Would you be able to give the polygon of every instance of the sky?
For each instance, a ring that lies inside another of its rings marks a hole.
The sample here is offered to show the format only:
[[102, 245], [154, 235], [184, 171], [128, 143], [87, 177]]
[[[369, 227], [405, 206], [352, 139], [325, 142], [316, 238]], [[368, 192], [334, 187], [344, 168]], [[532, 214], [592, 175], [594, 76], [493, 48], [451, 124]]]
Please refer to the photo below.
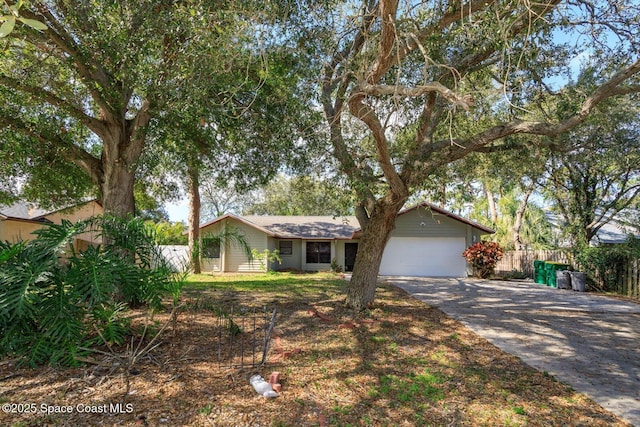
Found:
[[186, 223], [188, 219], [189, 211], [189, 203], [187, 198], [174, 202], [170, 203], [166, 203], [164, 206], [169, 216], [170, 222], [178, 222], [182, 221]]

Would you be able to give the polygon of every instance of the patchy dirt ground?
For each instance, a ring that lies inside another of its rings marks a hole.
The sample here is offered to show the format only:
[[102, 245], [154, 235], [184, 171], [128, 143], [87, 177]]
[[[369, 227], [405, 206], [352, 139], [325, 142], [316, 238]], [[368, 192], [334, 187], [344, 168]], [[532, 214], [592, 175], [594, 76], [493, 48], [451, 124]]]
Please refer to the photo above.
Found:
[[[585, 397], [490, 344], [441, 312], [409, 297], [399, 289], [386, 286], [379, 289], [377, 306], [364, 315], [355, 316], [342, 308], [340, 291], [334, 288], [312, 293], [235, 292], [203, 291], [188, 295], [175, 327], [169, 326], [160, 337], [159, 346], [146, 354], [129, 370], [115, 364], [116, 358], [107, 354], [95, 354], [93, 363], [81, 368], [59, 370], [49, 367], [38, 369], [16, 369], [9, 360], [0, 363], [0, 426], [136, 426], [421, 426], [425, 425], [472, 426], [628, 426], [624, 422]], [[218, 319], [214, 305], [222, 300], [246, 307], [277, 306], [279, 313], [266, 367], [253, 369], [228, 368], [218, 362]], [[279, 399], [266, 399], [258, 395], [249, 384], [249, 376], [257, 372], [266, 377], [273, 371], [280, 371], [282, 390]], [[169, 318], [168, 312], [153, 317], [151, 329], [158, 330]], [[143, 327], [145, 312], [134, 313], [134, 321]]]

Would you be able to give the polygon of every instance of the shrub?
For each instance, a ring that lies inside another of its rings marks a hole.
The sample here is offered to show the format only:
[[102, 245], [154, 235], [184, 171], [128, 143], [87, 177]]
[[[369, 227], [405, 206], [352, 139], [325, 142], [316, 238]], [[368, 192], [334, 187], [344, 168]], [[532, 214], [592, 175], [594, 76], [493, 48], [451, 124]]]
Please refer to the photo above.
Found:
[[271, 266], [274, 262], [279, 264], [283, 261], [279, 255], [279, 250], [275, 249], [271, 251], [269, 249], [265, 249], [262, 251], [260, 251], [254, 248], [255, 249], [251, 249], [251, 254], [250, 261], [257, 260], [260, 264], [261, 269], [267, 271], [271, 271]]
[[604, 291], [622, 292], [625, 265], [631, 260], [640, 258], [640, 240], [630, 236], [625, 243], [619, 244], [596, 246], [595, 247], [584, 245], [576, 247], [574, 252], [576, 262], [582, 270], [586, 272], [593, 283]]
[[[13, 243], [0, 242], [0, 355], [21, 357], [31, 365], [50, 363], [56, 365], [74, 365], [87, 347], [104, 344], [103, 339], [110, 344], [121, 344], [129, 331], [125, 313], [128, 306], [142, 304], [158, 309], [163, 295], [170, 293], [174, 295], [180, 290], [182, 277], [175, 275], [168, 263], [160, 256], [151, 231], [139, 220], [126, 221], [105, 216], [73, 224], [65, 220], [61, 225], [51, 224], [37, 231], [34, 241]], [[100, 231], [106, 244], [77, 252], [69, 245], [74, 238], [91, 229]]]
[[330, 266], [331, 270], [335, 273], [341, 273], [344, 271], [342, 265], [338, 263], [337, 259], [335, 257], [331, 260], [331, 264]]
[[481, 278], [486, 278], [491, 276], [497, 263], [503, 256], [503, 250], [498, 243], [483, 241], [469, 247], [463, 252], [462, 256], [466, 258], [472, 265], [474, 269], [474, 274]]
[[507, 280], [513, 280], [511, 279], [519, 280], [526, 279], [529, 277], [527, 273], [525, 273], [516, 269], [512, 269], [512, 271], [501, 274], [502, 277]]

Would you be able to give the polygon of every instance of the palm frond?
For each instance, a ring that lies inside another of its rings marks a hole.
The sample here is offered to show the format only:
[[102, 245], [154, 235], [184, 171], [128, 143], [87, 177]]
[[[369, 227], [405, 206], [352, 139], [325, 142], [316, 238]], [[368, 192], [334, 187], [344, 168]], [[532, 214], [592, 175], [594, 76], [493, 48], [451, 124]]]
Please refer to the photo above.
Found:
[[208, 233], [203, 236], [203, 240], [208, 240], [222, 247], [228, 244], [242, 250], [250, 262], [253, 261], [254, 256], [252, 249], [249, 245], [246, 238], [246, 234], [236, 227], [231, 226], [229, 227], [224, 227], [219, 233]]
[[117, 289], [116, 284], [119, 279], [118, 269], [120, 269], [121, 259], [108, 256], [109, 254], [102, 251], [100, 247], [89, 247], [84, 251], [77, 255], [69, 259], [69, 265], [65, 280], [70, 283], [73, 283], [80, 298], [89, 308], [107, 301], [111, 300]]
[[[176, 274], [170, 265], [162, 256], [156, 244], [153, 230], [140, 220], [125, 220], [106, 216], [93, 218], [74, 224], [64, 220], [60, 225], [51, 224], [38, 231], [35, 240], [13, 244], [0, 241], [0, 354], [22, 356], [31, 366], [45, 363], [67, 365], [76, 364], [82, 349], [92, 344], [103, 345], [94, 337], [97, 330], [101, 340], [120, 345], [129, 331], [125, 311], [131, 306], [144, 303], [153, 308], [160, 308], [163, 296], [170, 293], [176, 302], [185, 278]], [[105, 244], [76, 252], [71, 245], [75, 237], [84, 232], [101, 229]]]

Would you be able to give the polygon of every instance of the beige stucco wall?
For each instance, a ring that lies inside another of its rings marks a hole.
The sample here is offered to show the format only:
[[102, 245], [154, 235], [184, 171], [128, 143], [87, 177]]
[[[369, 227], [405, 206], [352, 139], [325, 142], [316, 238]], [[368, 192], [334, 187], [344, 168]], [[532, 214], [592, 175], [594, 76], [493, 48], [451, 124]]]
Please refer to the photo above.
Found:
[[[14, 242], [20, 240], [31, 240], [35, 238], [33, 232], [39, 229], [44, 225], [36, 221], [8, 219], [0, 221], [0, 239], [6, 241]], [[64, 209], [45, 216], [46, 219], [57, 224], [61, 224], [63, 218], [74, 223], [80, 220], [86, 219], [92, 216], [103, 214], [103, 208], [97, 202], [93, 201], [74, 208]], [[85, 241], [81, 244], [81, 248], [85, 248], [87, 244], [101, 242], [96, 233], [84, 233], [76, 237], [76, 242]]]
[[[45, 216], [45, 218], [57, 224], [61, 224], [62, 220], [65, 219], [73, 223], [95, 216], [104, 214], [104, 210], [102, 206], [95, 201], [92, 201], [79, 206], [61, 210]], [[98, 232], [87, 232], [77, 236], [76, 241], [83, 241], [83, 243], [79, 243], [76, 247], [78, 249], [86, 248], [87, 245], [92, 244], [101, 244], [101, 238]]]
[[74, 223], [81, 220], [89, 218], [93, 216], [104, 214], [104, 210], [101, 205], [94, 201], [92, 201], [76, 207], [69, 208], [61, 210], [45, 216], [45, 218], [55, 223], [60, 224], [63, 218]]
[[8, 241], [13, 243], [22, 240], [31, 240], [36, 237], [32, 233], [42, 227], [42, 225], [35, 222], [15, 220], [6, 219], [8, 220], [0, 220], [0, 240], [4, 241]]

